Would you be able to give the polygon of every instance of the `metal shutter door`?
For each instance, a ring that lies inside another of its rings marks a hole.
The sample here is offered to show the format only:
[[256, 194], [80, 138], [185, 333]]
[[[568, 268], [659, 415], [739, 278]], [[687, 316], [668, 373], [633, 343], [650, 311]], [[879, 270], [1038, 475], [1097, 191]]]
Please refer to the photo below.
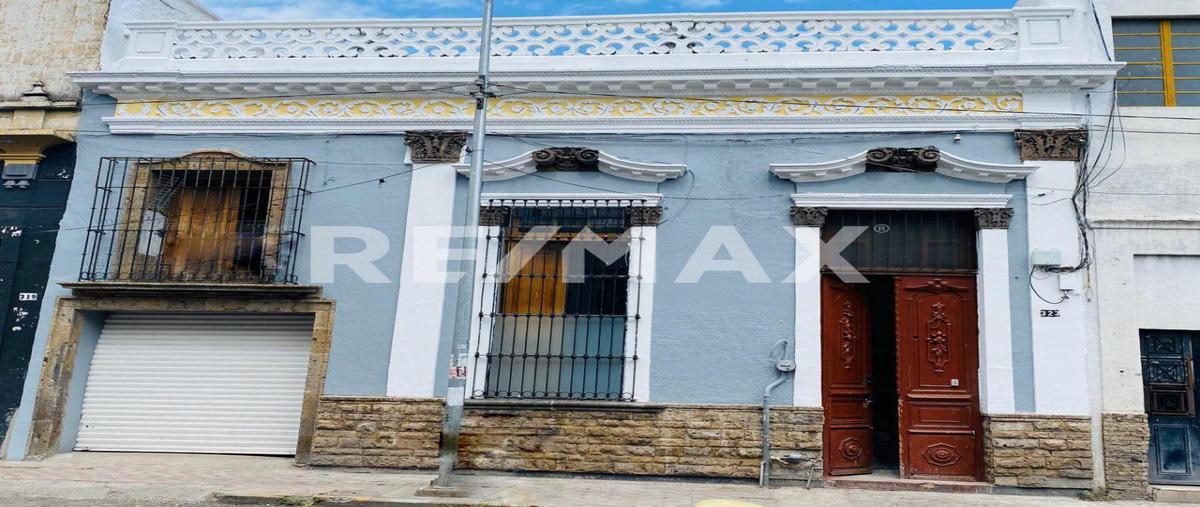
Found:
[[107, 318], [98, 342], [87, 379], [76, 450], [294, 455], [308, 365], [312, 323], [312, 316], [113, 314]]

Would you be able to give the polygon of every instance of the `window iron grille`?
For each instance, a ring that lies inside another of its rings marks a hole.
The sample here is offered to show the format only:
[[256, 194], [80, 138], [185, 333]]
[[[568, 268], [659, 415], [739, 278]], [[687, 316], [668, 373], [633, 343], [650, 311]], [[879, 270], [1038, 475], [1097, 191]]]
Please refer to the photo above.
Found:
[[552, 201], [485, 201], [493, 221], [484, 224], [483, 268], [476, 338], [473, 348], [477, 374], [472, 378], [472, 398], [633, 401], [636, 384], [647, 380], [636, 378], [640, 286], [641, 244], [645, 239], [633, 216], [635, 207], [646, 205], [642, 202]]
[[246, 283], [296, 283], [295, 259], [300, 239], [307, 180], [313, 161], [301, 158], [246, 158], [222, 154], [196, 154], [178, 158], [105, 158], [100, 161], [79, 278], [84, 281]]
[[[933, 272], [944, 273], [973, 273], [977, 271], [976, 228], [971, 212], [907, 210], [830, 210], [822, 231], [824, 241], [829, 242], [845, 228], [860, 227], [862, 231], [840, 254], [857, 272], [876, 274]], [[823, 261], [824, 266], [834, 265]], [[826, 268], [833, 271], [837, 268]]]

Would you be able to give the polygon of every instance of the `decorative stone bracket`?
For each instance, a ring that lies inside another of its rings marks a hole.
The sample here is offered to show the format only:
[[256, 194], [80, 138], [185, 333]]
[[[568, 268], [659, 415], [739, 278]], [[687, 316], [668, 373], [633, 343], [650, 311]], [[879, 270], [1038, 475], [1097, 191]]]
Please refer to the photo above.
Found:
[[637, 227], [654, 227], [660, 225], [663, 215], [663, 207], [659, 206], [641, 206], [629, 208], [630, 217], [632, 226]]
[[977, 229], [1008, 229], [1011, 219], [1014, 215], [1014, 210], [1011, 208], [982, 208], [974, 210]]
[[1054, 129], [1050, 130], [1018, 130], [1013, 133], [1023, 160], [1076, 161], [1081, 161], [1085, 153], [1088, 140], [1088, 131], [1083, 129]]
[[937, 169], [941, 154], [937, 147], [930, 146], [921, 148], [897, 148], [885, 147], [873, 149], [867, 152], [866, 159], [868, 169], [878, 169], [890, 172], [932, 172]]
[[480, 208], [479, 222], [479, 226], [484, 227], [500, 227], [505, 226], [508, 222], [509, 217], [512, 208], [504, 206], [485, 206]]
[[594, 149], [575, 147], [554, 147], [536, 151], [531, 155], [538, 171], [583, 172], [592, 172], [599, 171], [599, 164], [600, 152]]
[[790, 215], [794, 226], [801, 227], [823, 227], [825, 223], [828, 213], [828, 208], [824, 207], [809, 207], [793, 206], [790, 211]]
[[405, 141], [410, 151], [410, 157], [413, 163], [456, 163], [460, 161], [463, 149], [470, 137], [469, 132], [455, 131], [412, 131], [405, 134]]

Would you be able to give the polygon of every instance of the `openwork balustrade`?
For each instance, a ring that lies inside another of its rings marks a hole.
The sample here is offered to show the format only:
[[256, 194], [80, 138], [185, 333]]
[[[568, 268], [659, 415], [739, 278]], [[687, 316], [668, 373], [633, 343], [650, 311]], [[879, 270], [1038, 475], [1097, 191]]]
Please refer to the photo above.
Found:
[[[959, 14], [940, 12], [924, 14], [885, 13], [877, 17], [857, 15], [853, 17], [779, 14], [690, 16], [686, 18], [663, 16], [625, 16], [602, 18], [549, 18], [500, 20], [494, 34], [495, 56], [563, 56], [854, 52], [1015, 50], [1018, 45], [1018, 19], [1005, 12], [966, 12]], [[180, 23], [167, 33], [170, 59], [186, 59], [470, 57], [478, 55], [479, 25], [448, 20], [408, 22], [371, 21], [354, 23], [263, 23], [257, 24], [210, 22]]]

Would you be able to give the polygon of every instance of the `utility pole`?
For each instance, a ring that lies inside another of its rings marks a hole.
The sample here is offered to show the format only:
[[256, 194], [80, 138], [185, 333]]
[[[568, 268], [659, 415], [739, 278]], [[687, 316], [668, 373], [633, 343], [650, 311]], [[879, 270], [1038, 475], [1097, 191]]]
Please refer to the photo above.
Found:
[[439, 469], [438, 476], [431, 485], [429, 493], [447, 495], [462, 494], [451, 485], [451, 479], [458, 456], [458, 445], [466, 395], [466, 372], [470, 362], [468, 356], [478, 243], [477, 234], [480, 213], [488, 102], [491, 95], [489, 78], [493, 21], [493, 0], [484, 0], [482, 26], [480, 34], [479, 69], [473, 94], [476, 106], [471, 147], [471, 166], [469, 178], [469, 194], [463, 241], [463, 251], [467, 257], [460, 264], [464, 277], [459, 284], [453, 340], [451, 350], [451, 360], [439, 456]]

